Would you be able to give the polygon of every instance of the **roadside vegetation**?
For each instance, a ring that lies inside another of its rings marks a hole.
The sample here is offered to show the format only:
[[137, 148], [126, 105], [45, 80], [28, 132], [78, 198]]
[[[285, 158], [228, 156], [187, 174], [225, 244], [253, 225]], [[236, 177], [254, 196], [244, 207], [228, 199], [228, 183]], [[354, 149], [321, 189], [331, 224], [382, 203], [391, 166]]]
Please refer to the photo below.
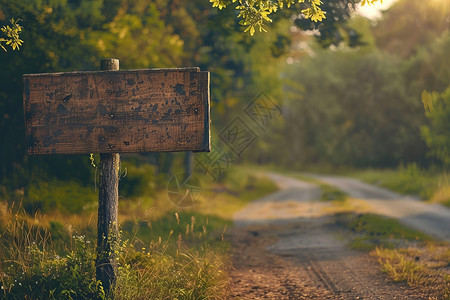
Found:
[[[208, 229], [214, 230], [218, 221], [213, 219], [210, 226], [207, 218], [198, 219], [188, 214], [172, 215], [173, 222], [168, 222], [161, 226], [157, 221], [154, 232], [143, 224], [140, 225], [148, 230], [140, 230], [126, 225], [122, 236], [117, 240], [118, 280], [112, 295], [106, 294], [101, 285], [95, 278], [96, 241], [92, 236], [94, 224], [89, 224], [86, 229], [87, 235], [80, 233], [70, 236], [63, 227], [58, 230], [59, 236], [52, 237], [51, 229], [28, 221], [22, 213], [10, 214], [2, 234], [0, 243], [2, 264], [0, 270], [1, 298], [13, 299], [108, 299], [113, 297], [117, 299], [201, 299], [210, 298], [221, 299], [225, 298], [227, 281], [227, 243], [221, 242], [220, 237], [208, 236]], [[170, 218], [166, 216], [164, 221]]]
[[446, 172], [439, 170], [432, 170], [422, 169], [416, 164], [412, 163], [395, 169], [376, 170], [374, 169], [345, 172], [345, 174], [362, 180], [370, 183], [384, 187], [402, 194], [417, 196], [426, 201], [442, 204], [450, 208], [450, 183]]
[[401, 224], [397, 220], [373, 214], [342, 214], [337, 216], [337, 223], [343, 226], [347, 232], [351, 232], [351, 246], [356, 249], [370, 252], [378, 261], [382, 270], [394, 281], [407, 283], [408, 285], [421, 291], [432, 299], [448, 299], [450, 295], [450, 279], [448, 269], [450, 265], [450, 248], [448, 243], [439, 242], [420, 232], [411, 229]]
[[368, 183], [380, 186], [402, 194], [420, 198], [421, 200], [433, 203], [438, 203], [450, 208], [450, 182], [447, 173], [440, 168], [421, 168], [415, 163], [411, 163], [406, 165], [401, 165], [397, 168], [377, 169], [360, 169], [340, 167], [334, 167], [330, 165], [324, 165], [305, 167], [302, 172], [286, 171], [281, 168], [271, 167], [266, 169], [282, 173], [301, 180], [314, 183], [320, 186], [322, 190], [322, 200], [345, 200], [349, 196], [340, 190], [308, 175], [309, 172], [315, 174], [328, 174], [348, 176], [359, 179]]
[[[219, 182], [214, 182], [198, 174], [204, 192], [193, 206], [181, 209], [173, 205], [167, 197], [166, 185], [147, 187], [155, 182], [145, 175], [143, 170], [151, 171], [152, 167], [146, 163], [134, 164], [125, 162], [128, 172], [127, 182], [120, 182], [127, 197], [120, 197], [119, 214], [121, 231], [117, 241], [119, 269], [118, 280], [112, 296], [105, 293], [101, 285], [95, 278], [96, 237], [95, 192], [93, 188], [83, 192], [92, 197], [85, 197], [77, 208], [78, 214], [69, 214], [58, 206], [52, 205], [55, 195], [48, 196], [54, 188], [62, 198], [65, 192], [76, 190], [77, 185], [69, 182], [59, 186], [55, 185], [46, 193], [41, 193], [41, 199], [32, 189], [30, 195], [23, 196], [23, 203], [29, 203], [34, 209], [34, 214], [1, 200], [0, 225], [0, 299], [108, 299], [112, 297], [118, 299], [226, 299], [228, 288], [228, 270], [230, 266], [228, 255], [230, 244], [223, 238], [231, 224], [232, 213], [254, 199], [276, 190], [275, 185], [262, 176], [253, 175], [237, 167]], [[48, 205], [39, 205], [39, 199], [45, 200]], [[78, 193], [68, 193], [75, 197]], [[137, 187], [130, 189], [129, 184]], [[145, 185], [147, 189], [138, 189]], [[220, 205], [223, 209], [217, 210]]]

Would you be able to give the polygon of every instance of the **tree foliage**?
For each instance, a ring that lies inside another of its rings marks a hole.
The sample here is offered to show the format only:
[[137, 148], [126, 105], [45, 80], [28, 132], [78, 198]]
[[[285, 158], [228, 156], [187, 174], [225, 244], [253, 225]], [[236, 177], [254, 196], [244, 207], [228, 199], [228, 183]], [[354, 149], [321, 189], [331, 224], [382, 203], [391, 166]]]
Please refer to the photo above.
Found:
[[[396, 29], [395, 25], [402, 26], [402, 22], [396, 23], [395, 19], [401, 20], [404, 13], [395, 7], [373, 28], [361, 18], [353, 18], [342, 27], [358, 28], [358, 34], [362, 36], [358, 47], [352, 49], [341, 42], [336, 43], [318, 39], [320, 45], [336, 45], [332, 49], [321, 50], [303, 35], [293, 42], [298, 45], [297, 52], [291, 52], [290, 65], [283, 74], [285, 81], [282, 97], [285, 108], [284, 128], [276, 130], [267, 149], [254, 149], [262, 153], [258, 156], [288, 165], [325, 164], [365, 167], [394, 167], [403, 163], [416, 162], [420, 165], [431, 165], [438, 159], [444, 162], [449, 133], [445, 112], [427, 112], [425, 117], [420, 101], [422, 89], [436, 92], [429, 94], [444, 103], [444, 93], [450, 81], [450, 66], [447, 62], [450, 54], [450, 34], [441, 25], [447, 23], [447, 13], [435, 14], [436, 19], [428, 15], [432, 22], [421, 22], [416, 25], [422, 29], [417, 34], [428, 39], [416, 39], [414, 43], [405, 44], [410, 50], [408, 57], [403, 56], [403, 48], [378, 48], [385, 40], [379, 34], [381, 28], [393, 28], [385, 32], [395, 41], [410, 41], [410, 36], [416, 34]], [[411, 2], [400, 0], [397, 5], [405, 8]], [[413, 9], [417, 19], [422, 11]], [[430, 3], [422, 3], [426, 10]], [[342, 34], [345, 30], [341, 27], [337, 30]], [[426, 156], [429, 149], [432, 157]]]
[[[21, 16], [20, 39], [25, 41], [19, 52], [7, 51], [0, 55], [0, 138], [0, 184], [18, 190], [30, 184], [33, 177], [57, 177], [62, 180], [74, 180], [85, 186], [92, 181], [94, 172], [87, 156], [27, 157], [24, 152], [24, 132], [22, 98], [22, 74], [97, 69], [101, 57], [118, 57], [124, 69], [137, 68], [198, 66], [211, 72], [211, 101], [214, 124], [213, 133], [225, 127], [262, 89], [287, 110], [283, 129], [280, 123], [267, 138], [250, 151], [247, 158], [260, 161], [309, 162], [328, 160], [333, 163], [372, 166], [396, 165], [403, 160], [424, 160], [425, 146], [419, 137], [420, 127], [426, 123], [418, 96], [423, 89], [442, 93], [450, 79], [448, 64], [443, 64], [450, 50], [445, 31], [437, 35], [433, 24], [429, 29], [430, 42], [418, 42], [407, 59], [383, 44], [388, 41], [410, 36], [402, 30], [383, 30], [391, 36], [385, 40], [379, 33], [384, 26], [396, 29], [394, 20], [402, 18], [403, 11], [392, 13], [374, 29], [375, 37], [371, 36], [368, 23], [351, 18], [355, 7], [361, 0], [292, 1], [284, 0], [222, 1], [180, 0], [0, 0], [0, 22], [6, 26], [12, 17]], [[303, 10], [311, 7], [312, 3], [327, 17], [317, 22]], [[258, 30], [270, 27], [267, 34], [250, 35]], [[374, 49], [374, 39], [381, 50]], [[286, 61], [293, 64], [285, 70]], [[317, 47], [311, 36], [320, 43]], [[389, 51], [391, 55], [385, 56], [383, 51]], [[238, 15], [241, 24], [235, 21]]]
[[5, 45], [9, 45], [12, 49], [13, 50], [19, 49], [23, 42], [20, 38], [20, 33], [22, 30], [22, 26], [18, 25], [19, 20], [15, 20], [13, 17], [10, 21], [10, 25], [5, 25], [0, 28], [1, 34], [2, 32], [3, 37], [0, 37], [0, 47], [6, 52], [7, 50], [3, 44], [1, 43], [5, 43]]
[[355, 47], [361, 45], [361, 34], [357, 32], [360, 30], [353, 27], [346, 22], [355, 14], [356, 6], [361, 0], [326, 0], [321, 7], [327, 17], [320, 22], [312, 22], [302, 14], [296, 14], [292, 16], [295, 25], [298, 26], [301, 30], [309, 32], [313, 34], [315, 38], [322, 47], [328, 47], [332, 45], [337, 46], [347, 39], [347, 44], [352, 47]]
[[[415, 98], [408, 92], [406, 83], [402, 73], [397, 71], [401, 68], [402, 62], [391, 57], [386, 57], [376, 50], [345, 53], [335, 52], [329, 51], [316, 51], [316, 56], [293, 65], [289, 72], [290, 81], [287, 86], [286, 100], [287, 110], [285, 131], [283, 135], [290, 158], [286, 163], [292, 164], [305, 162], [330, 163], [336, 165], [351, 165], [360, 167], [375, 166], [395, 166], [402, 160], [409, 161], [420, 160], [423, 155], [423, 148], [419, 133], [419, 127], [423, 121], [422, 112]], [[325, 68], [318, 68], [318, 66], [328, 66]]]
[[239, 0], [210, 0], [214, 7], [221, 9], [225, 8], [231, 4], [236, 4], [235, 8], [239, 11], [238, 18], [241, 18], [240, 24], [246, 27], [244, 32], [249, 32], [252, 37], [257, 29], [261, 32], [266, 32], [264, 25], [265, 22], [272, 22], [271, 15], [281, 9], [285, 7], [289, 8], [293, 5], [297, 3], [307, 4], [307, 6], [300, 11], [305, 17], [317, 22], [325, 18], [325, 14], [320, 7], [321, 1], [319, 0], [279, 0], [275, 1], [271, 0], [253, 0], [249, 1]]
[[450, 84], [447, 89], [442, 93], [422, 91], [422, 99], [427, 117], [431, 124], [422, 126], [422, 134], [430, 150], [430, 154], [440, 160], [444, 165], [449, 166], [450, 164], [450, 140], [449, 136], [450, 128]]
[[[234, 4], [235, 9], [239, 11], [238, 18], [242, 19], [238, 22], [245, 27], [245, 32], [249, 32], [252, 37], [256, 31], [262, 32], [266, 32], [265, 24], [272, 22], [272, 16], [277, 12], [286, 8], [290, 8], [296, 6], [296, 4], [301, 4], [299, 12], [303, 18], [316, 22], [320, 22], [329, 17], [326, 10], [323, 10], [323, 1], [319, 0], [242, 0], [210, 0], [213, 6], [219, 8], [220, 10]], [[362, 0], [362, 5], [372, 5], [381, 0]], [[331, 22], [337, 22], [333, 18], [331, 15]], [[360, 2], [361, 0], [356, 1]]]
[[255, 82], [268, 81], [268, 73], [254, 71], [261, 68], [261, 61], [269, 62], [281, 60], [288, 46], [284, 43], [276, 43], [287, 36], [276, 29], [268, 35], [251, 38], [241, 32], [239, 25], [234, 22], [236, 15], [233, 9], [223, 9], [220, 14], [205, 0], [184, 1], [180, 0], [42, 0], [28, 0], [24, 1], [0, 0], [0, 22], [5, 22], [13, 16], [20, 16], [24, 20], [19, 23], [25, 28], [19, 37], [26, 41], [20, 52], [7, 52], [0, 56], [0, 139], [2, 143], [0, 150], [0, 185], [7, 186], [10, 191], [31, 185], [31, 178], [38, 176], [45, 180], [50, 177], [56, 177], [62, 180], [74, 180], [86, 185], [93, 183], [94, 171], [87, 156], [61, 155], [29, 157], [25, 156], [22, 93], [22, 74], [98, 69], [98, 61], [103, 57], [119, 57], [122, 69], [139, 68], [195, 66], [211, 71], [213, 112], [216, 126], [225, 121], [224, 113], [240, 99], [252, 99], [258, 90]]
[[448, 1], [433, 1], [411, 0], [405, 1], [399, 0], [383, 14], [383, 21], [378, 23], [374, 29], [374, 34], [377, 40], [377, 46], [383, 50], [403, 58], [408, 58], [414, 55], [419, 48], [425, 46], [450, 29], [450, 5]]

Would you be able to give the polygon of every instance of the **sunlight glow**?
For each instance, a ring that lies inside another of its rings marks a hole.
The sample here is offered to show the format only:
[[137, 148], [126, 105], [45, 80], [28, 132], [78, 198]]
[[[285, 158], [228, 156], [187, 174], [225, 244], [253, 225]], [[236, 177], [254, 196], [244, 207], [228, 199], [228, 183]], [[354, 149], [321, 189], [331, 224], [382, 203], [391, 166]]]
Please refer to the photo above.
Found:
[[430, 4], [437, 7], [437, 6], [441, 7], [439, 8], [445, 11], [445, 12], [449, 12], [450, 6], [450, 1], [448, 0], [430, 0]]
[[[362, 4], [358, 4], [357, 9], [357, 13], [365, 17], [373, 20], [378, 19], [382, 16], [381, 11], [388, 9], [391, 5], [395, 3], [397, 0], [383, 0], [382, 3], [377, 3], [373, 5], [369, 5], [367, 4], [363, 6], [360, 5]], [[449, 1], [447, 0], [432, 0], [435, 1]]]

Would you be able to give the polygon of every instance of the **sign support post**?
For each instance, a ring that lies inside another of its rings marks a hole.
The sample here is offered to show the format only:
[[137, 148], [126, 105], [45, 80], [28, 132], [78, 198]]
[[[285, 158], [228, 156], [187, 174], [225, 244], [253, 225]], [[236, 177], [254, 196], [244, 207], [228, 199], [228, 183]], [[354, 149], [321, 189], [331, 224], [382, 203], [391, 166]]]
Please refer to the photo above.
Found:
[[[115, 284], [117, 275], [117, 264], [115, 250], [116, 244], [118, 237], [118, 191], [119, 179], [120, 157], [120, 153], [100, 153], [100, 176], [98, 210], [98, 225], [96, 274], [96, 278], [102, 282], [105, 291], [109, 291], [111, 287]], [[106, 71], [119, 71], [119, 59], [106, 59], [101, 61], [101, 70]]]

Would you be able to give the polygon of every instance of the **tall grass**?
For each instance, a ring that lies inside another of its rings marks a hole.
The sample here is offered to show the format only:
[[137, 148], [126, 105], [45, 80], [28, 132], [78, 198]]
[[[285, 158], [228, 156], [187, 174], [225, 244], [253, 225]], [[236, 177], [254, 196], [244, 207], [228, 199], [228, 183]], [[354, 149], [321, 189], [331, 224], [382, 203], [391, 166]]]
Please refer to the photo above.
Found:
[[[224, 231], [231, 222], [231, 215], [250, 201], [276, 190], [276, 186], [269, 180], [237, 167], [222, 182], [209, 182], [206, 177], [200, 177], [204, 193], [192, 207], [175, 212], [165, 190], [157, 187], [154, 178], [141, 176], [151, 171], [148, 165], [137, 167], [128, 164], [128, 176], [121, 179], [122, 194], [119, 200], [119, 219], [122, 229], [118, 251], [119, 272], [117, 282], [112, 294], [106, 294], [101, 285], [95, 278], [96, 243], [95, 212], [96, 195], [94, 189], [82, 188], [74, 182], [52, 181], [42, 186], [38, 183], [20, 197], [27, 206], [27, 210], [6, 209], [6, 201], [0, 201], [0, 299], [106, 299], [111, 298], [122, 299], [227, 299], [228, 287], [227, 271], [231, 264], [228, 259], [229, 245], [223, 238]], [[32, 212], [46, 213], [46, 215], [31, 217]], [[69, 201], [75, 202], [67, 209], [61, 209]], [[80, 214], [72, 214], [72, 210]]]
[[74, 235], [61, 251], [56, 250], [49, 228], [41, 226], [39, 222], [33, 222], [24, 212], [3, 213], [0, 229], [0, 299], [178, 299], [224, 299], [228, 290], [226, 245], [211, 245], [208, 241], [208, 225], [197, 221], [195, 217], [190, 218], [176, 214], [171, 216], [176, 226], [168, 232], [159, 231], [157, 235], [153, 234], [145, 241], [140, 233], [126, 233], [132, 239], [119, 242], [118, 253], [118, 278], [115, 288], [110, 294], [106, 294], [100, 282], [95, 279], [96, 242], [92, 238], [81, 235]]
[[83, 237], [74, 237], [72, 246], [64, 257], [59, 256], [53, 243], [50, 232], [46, 227], [41, 226], [37, 215], [32, 221], [22, 210], [14, 213], [10, 210], [7, 214], [3, 213], [2, 218], [0, 237], [0, 279], [1, 289], [0, 298], [11, 299], [99, 299], [106, 298], [99, 282], [95, 281], [94, 245]]
[[437, 245], [431, 245], [434, 249], [430, 249], [430, 245], [426, 251], [420, 248], [400, 249], [393, 249], [377, 248], [371, 254], [377, 257], [379, 262], [382, 266], [382, 270], [387, 273], [392, 280], [406, 283], [411, 286], [419, 289], [430, 295], [429, 299], [450, 299], [450, 279], [448, 273], [444, 270], [448, 265], [448, 259], [445, 265], [445, 257], [442, 255], [430, 258], [429, 255], [424, 255], [424, 253], [440, 252], [435, 248], [447, 249], [448, 252], [448, 246]]
[[212, 250], [194, 251], [181, 246], [175, 255], [168, 253], [171, 247], [168, 241], [161, 241], [150, 245], [141, 251], [137, 251], [133, 246], [126, 249], [120, 259], [119, 275], [115, 291], [115, 299], [225, 299], [228, 284], [226, 262]]

